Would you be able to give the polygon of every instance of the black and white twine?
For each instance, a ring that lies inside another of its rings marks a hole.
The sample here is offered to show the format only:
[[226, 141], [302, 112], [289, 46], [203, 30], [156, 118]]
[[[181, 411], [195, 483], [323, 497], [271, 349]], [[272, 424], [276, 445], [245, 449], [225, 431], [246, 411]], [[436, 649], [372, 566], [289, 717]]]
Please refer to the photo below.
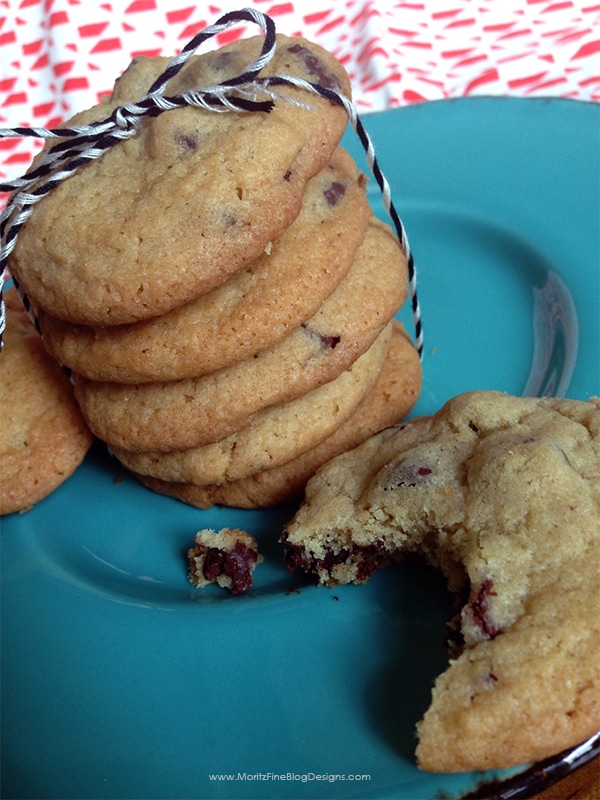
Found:
[[[173, 109], [192, 106], [216, 112], [243, 111], [270, 111], [277, 98], [276, 86], [294, 86], [344, 106], [351, 124], [365, 150], [368, 165], [380, 188], [385, 208], [393, 224], [408, 262], [408, 285], [415, 331], [415, 345], [422, 358], [423, 336], [414, 260], [404, 226], [393, 204], [390, 187], [379, 166], [372, 142], [351, 101], [340, 92], [290, 76], [260, 77], [260, 72], [274, 55], [276, 46], [275, 24], [270, 17], [253, 9], [247, 8], [225, 14], [214, 24], [197, 34], [167, 66], [150, 88], [147, 95], [137, 103], [128, 103], [116, 109], [107, 119], [84, 126], [49, 129], [26, 127], [0, 129], [0, 138], [17, 137], [32, 137], [44, 139], [59, 139], [58, 143], [47, 149], [35, 168], [23, 176], [7, 183], [0, 183], [0, 192], [11, 192], [7, 205], [0, 215], [0, 347], [6, 323], [6, 315], [2, 292], [10, 257], [20, 231], [30, 216], [36, 203], [82, 166], [98, 158], [113, 145], [135, 135], [142, 120]], [[163, 95], [166, 85], [182, 68], [189, 58], [202, 43], [239, 22], [253, 22], [260, 26], [265, 36], [260, 55], [243, 73], [220, 84], [196, 89], [168, 97]], [[33, 320], [38, 325], [27, 298], [15, 281], [22, 299]]]

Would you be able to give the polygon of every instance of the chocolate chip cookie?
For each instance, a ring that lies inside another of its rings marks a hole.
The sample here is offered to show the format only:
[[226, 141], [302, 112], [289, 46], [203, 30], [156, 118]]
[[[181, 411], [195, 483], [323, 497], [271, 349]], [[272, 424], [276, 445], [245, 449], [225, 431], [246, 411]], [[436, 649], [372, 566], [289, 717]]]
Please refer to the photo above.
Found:
[[188, 303], [152, 319], [126, 325], [98, 327], [83, 326], [60, 320], [40, 310], [39, 318], [47, 348], [61, 363], [91, 380], [130, 383], [173, 380], [196, 377], [247, 359], [276, 343], [312, 316], [347, 274], [358, 248], [363, 242], [371, 215], [364, 188], [365, 180], [348, 153], [338, 147], [326, 166], [308, 182], [302, 200], [302, 209], [296, 220], [247, 267], [239, 271], [220, 286]]
[[463, 598], [455, 647], [449, 667], [434, 683], [431, 705], [418, 726], [417, 760], [422, 769], [444, 772], [503, 768], [541, 759], [580, 743], [600, 728], [600, 399], [585, 401], [544, 398], [524, 398], [483, 391], [457, 396], [431, 417], [416, 419], [378, 434], [364, 444], [326, 464], [308, 484], [304, 503], [283, 534], [291, 568], [314, 573], [321, 583], [364, 582], [377, 568], [416, 553], [446, 574], [450, 588]]
[[0, 355], [0, 402], [3, 418], [0, 428], [0, 514], [26, 510], [47, 496], [70, 477], [83, 460], [93, 440], [74, 398], [70, 380], [58, 364], [48, 355], [15, 290], [11, 288], [6, 292], [7, 322], [3, 349]]
[[[144, 119], [134, 137], [121, 141], [74, 173], [38, 202], [19, 236], [8, 267], [34, 303], [56, 317], [85, 325], [114, 325], [154, 317], [187, 302], [218, 285], [257, 258], [299, 214], [306, 182], [326, 165], [347, 125], [347, 113], [341, 105], [302, 89], [280, 85], [273, 110], [221, 113], [189, 106]], [[279, 35], [274, 56], [261, 75], [289, 75], [326, 84], [350, 97], [349, 77], [336, 59], [314, 43]], [[192, 57], [166, 87], [166, 96], [219, 83], [244, 72], [261, 51], [263, 37], [251, 37], [212, 52]], [[168, 58], [137, 58], [119, 79], [108, 101], [74, 116], [66, 125], [77, 126], [105, 119], [123, 103], [139, 101], [170, 62]]]
[[334, 380], [290, 402], [266, 408], [257, 415], [248, 426], [219, 442], [181, 451], [135, 453], [119, 448], [113, 448], [114, 455], [126, 466], [135, 472], [171, 481], [208, 484], [241, 479], [254, 472], [287, 462], [315, 446], [332, 433], [349, 417], [376, 383], [385, 361], [391, 336], [391, 322], [365, 354]]
[[268, 508], [278, 504], [296, 502], [301, 499], [307, 482], [320, 466], [341, 453], [354, 447], [378, 431], [396, 423], [407, 415], [417, 400], [421, 386], [421, 365], [417, 351], [400, 323], [394, 322], [393, 334], [384, 368], [375, 386], [350, 417], [332, 434], [314, 448], [285, 464], [253, 474], [243, 479], [208, 485], [169, 482], [147, 476], [138, 476], [139, 480], [152, 490], [200, 508], [208, 508], [215, 505], [243, 508]]
[[389, 226], [373, 219], [349, 273], [313, 317], [301, 325], [283, 340], [253, 357], [201, 377], [169, 382], [155, 382], [135, 385], [92, 381], [77, 376], [75, 394], [91, 430], [110, 445], [132, 451], [155, 450], [160, 451], [181, 450], [219, 441], [248, 426], [257, 413], [268, 407], [289, 402], [335, 379], [369, 348], [403, 303], [406, 296], [406, 260]]

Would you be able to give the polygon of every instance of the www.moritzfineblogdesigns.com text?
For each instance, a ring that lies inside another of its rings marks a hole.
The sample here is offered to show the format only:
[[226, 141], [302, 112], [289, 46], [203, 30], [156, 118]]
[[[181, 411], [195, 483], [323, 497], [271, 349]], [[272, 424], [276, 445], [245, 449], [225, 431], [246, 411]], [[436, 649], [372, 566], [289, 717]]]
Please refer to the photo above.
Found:
[[370, 781], [372, 777], [368, 774], [339, 774], [306, 772], [308, 773], [272, 773], [274, 772], [258, 773], [239, 772], [234, 774], [209, 774], [209, 781], [297, 781], [301, 782], [324, 781], [328, 782], [345, 781]]

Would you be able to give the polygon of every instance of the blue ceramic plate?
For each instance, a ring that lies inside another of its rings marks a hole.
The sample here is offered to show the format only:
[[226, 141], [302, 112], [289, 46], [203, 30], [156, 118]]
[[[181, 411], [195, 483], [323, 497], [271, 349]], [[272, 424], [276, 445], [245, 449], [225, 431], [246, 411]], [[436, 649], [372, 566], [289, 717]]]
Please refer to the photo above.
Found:
[[[432, 680], [447, 664], [442, 639], [452, 601], [439, 575], [425, 568], [399, 567], [379, 572], [367, 585], [320, 589], [291, 578], [283, 565], [278, 533], [294, 511], [289, 506], [268, 512], [200, 511], [146, 491], [97, 446], [71, 480], [30, 512], [2, 519], [2, 796], [8, 798], [388, 798], [413, 800], [462, 797], [486, 781], [509, 778], [507, 772], [446, 776], [419, 772], [414, 763], [414, 725], [428, 705]], [[415, 252], [425, 330], [424, 389], [415, 413], [432, 413], [449, 397], [466, 389], [485, 388], [586, 398], [600, 391], [599, 359], [598, 107], [574, 102], [483, 98], [431, 103], [364, 117]], [[243, 526], [257, 537], [265, 556], [250, 594], [235, 599], [213, 586], [198, 592], [187, 583], [185, 553], [197, 528]], [[344, 142], [362, 164], [362, 149], [351, 130]], [[376, 213], [383, 214], [374, 181], [370, 192]], [[570, 754], [562, 766], [578, 761]]]

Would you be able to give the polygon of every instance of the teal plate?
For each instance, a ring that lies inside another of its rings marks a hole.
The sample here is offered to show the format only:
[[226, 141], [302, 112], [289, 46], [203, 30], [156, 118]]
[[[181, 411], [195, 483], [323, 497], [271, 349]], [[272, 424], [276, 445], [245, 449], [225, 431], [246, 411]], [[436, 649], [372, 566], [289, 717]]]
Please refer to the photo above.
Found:
[[[294, 509], [286, 506], [265, 513], [220, 509], [201, 511], [146, 491], [97, 445], [72, 479], [28, 513], [2, 518], [2, 798], [387, 798], [413, 800], [463, 797], [490, 780], [497, 789], [510, 776], [517, 798], [520, 771], [449, 775], [423, 773], [414, 765], [414, 726], [429, 702], [432, 679], [445, 667], [444, 626], [453, 602], [440, 576], [427, 568], [404, 565], [379, 572], [367, 585], [321, 589], [287, 574], [277, 536]], [[475, 388], [586, 398], [600, 392], [599, 157], [600, 108], [570, 101], [481, 98], [429, 103], [364, 117], [382, 169], [392, 186], [394, 202], [407, 227], [417, 265], [425, 334], [423, 392], [414, 413], [431, 413], [452, 395]], [[241, 526], [256, 536], [265, 557], [249, 594], [235, 598], [215, 587], [195, 591], [187, 581], [185, 553], [197, 528]], [[362, 165], [362, 147], [351, 130], [344, 142]], [[374, 180], [369, 191], [376, 213], [384, 213]], [[412, 329], [407, 308], [400, 315]], [[577, 763], [572, 753], [561, 764]]]

